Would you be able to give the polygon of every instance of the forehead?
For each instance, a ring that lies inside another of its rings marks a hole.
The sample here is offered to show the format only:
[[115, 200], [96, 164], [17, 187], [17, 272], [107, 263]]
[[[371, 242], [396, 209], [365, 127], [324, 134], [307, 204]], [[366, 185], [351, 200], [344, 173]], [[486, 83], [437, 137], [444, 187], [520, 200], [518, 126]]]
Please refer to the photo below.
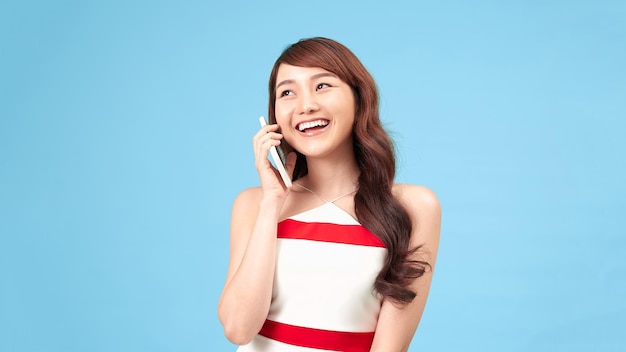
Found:
[[318, 67], [307, 67], [295, 66], [287, 64], [281, 64], [278, 69], [276, 80], [277, 84], [281, 82], [286, 80], [299, 81], [304, 81], [309, 80], [313, 77], [320, 74], [325, 73], [335, 76], [334, 74], [322, 68]]

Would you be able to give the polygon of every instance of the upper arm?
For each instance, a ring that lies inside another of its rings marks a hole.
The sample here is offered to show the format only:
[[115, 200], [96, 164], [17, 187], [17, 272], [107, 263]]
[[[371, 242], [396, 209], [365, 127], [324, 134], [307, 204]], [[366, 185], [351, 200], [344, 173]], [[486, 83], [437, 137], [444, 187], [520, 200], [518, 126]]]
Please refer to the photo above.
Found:
[[226, 285], [237, 271], [242, 260], [250, 237], [259, 208], [260, 189], [256, 188], [251, 188], [241, 192], [236, 198], [233, 204], [231, 216], [230, 229], [230, 257], [226, 280]]
[[391, 302], [386, 300], [383, 302], [377, 325], [372, 351], [406, 351], [417, 328], [424, 309], [430, 286], [438, 248], [440, 231], [441, 213], [439, 202], [435, 194], [425, 187], [405, 185], [401, 185], [395, 194], [407, 210], [411, 219], [413, 227], [411, 235], [411, 248], [422, 246], [416, 254], [416, 259], [428, 262], [431, 267], [424, 275], [414, 280], [410, 287], [417, 295], [412, 302], [402, 307], [398, 307]]

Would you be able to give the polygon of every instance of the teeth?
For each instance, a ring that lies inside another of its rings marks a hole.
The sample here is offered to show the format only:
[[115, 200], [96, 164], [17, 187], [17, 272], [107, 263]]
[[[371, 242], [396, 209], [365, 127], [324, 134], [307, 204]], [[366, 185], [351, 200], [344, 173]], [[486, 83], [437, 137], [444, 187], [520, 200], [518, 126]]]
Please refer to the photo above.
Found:
[[324, 126], [328, 125], [329, 122], [327, 120], [323, 120], [319, 119], [321, 120], [317, 120], [300, 123], [298, 126], [299, 131], [303, 131], [307, 129], [320, 126]]

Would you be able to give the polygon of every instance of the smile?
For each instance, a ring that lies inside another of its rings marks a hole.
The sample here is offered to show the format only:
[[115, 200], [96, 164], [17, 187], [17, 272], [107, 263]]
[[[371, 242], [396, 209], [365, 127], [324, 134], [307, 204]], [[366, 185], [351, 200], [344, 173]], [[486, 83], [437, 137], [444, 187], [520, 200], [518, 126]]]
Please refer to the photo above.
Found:
[[316, 120], [308, 121], [300, 123], [295, 127], [301, 132], [307, 132], [307, 130], [310, 130], [321, 129], [325, 127], [329, 124], [329, 121], [324, 119], [318, 119]]

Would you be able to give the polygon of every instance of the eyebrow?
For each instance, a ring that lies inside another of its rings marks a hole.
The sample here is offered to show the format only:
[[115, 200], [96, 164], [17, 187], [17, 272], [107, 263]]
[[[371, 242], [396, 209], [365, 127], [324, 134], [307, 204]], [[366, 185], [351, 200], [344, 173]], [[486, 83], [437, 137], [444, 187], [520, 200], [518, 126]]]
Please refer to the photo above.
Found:
[[[338, 76], [332, 73], [328, 72], [320, 72], [322, 73], [315, 74], [310, 77], [309, 80], [313, 80], [324, 77], [329, 77], [338, 78]], [[281, 86], [286, 84], [290, 84], [295, 82], [296, 81], [292, 79], [288, 79], [282, 81], [277, 84], [275, 88], [276, 90]]]

